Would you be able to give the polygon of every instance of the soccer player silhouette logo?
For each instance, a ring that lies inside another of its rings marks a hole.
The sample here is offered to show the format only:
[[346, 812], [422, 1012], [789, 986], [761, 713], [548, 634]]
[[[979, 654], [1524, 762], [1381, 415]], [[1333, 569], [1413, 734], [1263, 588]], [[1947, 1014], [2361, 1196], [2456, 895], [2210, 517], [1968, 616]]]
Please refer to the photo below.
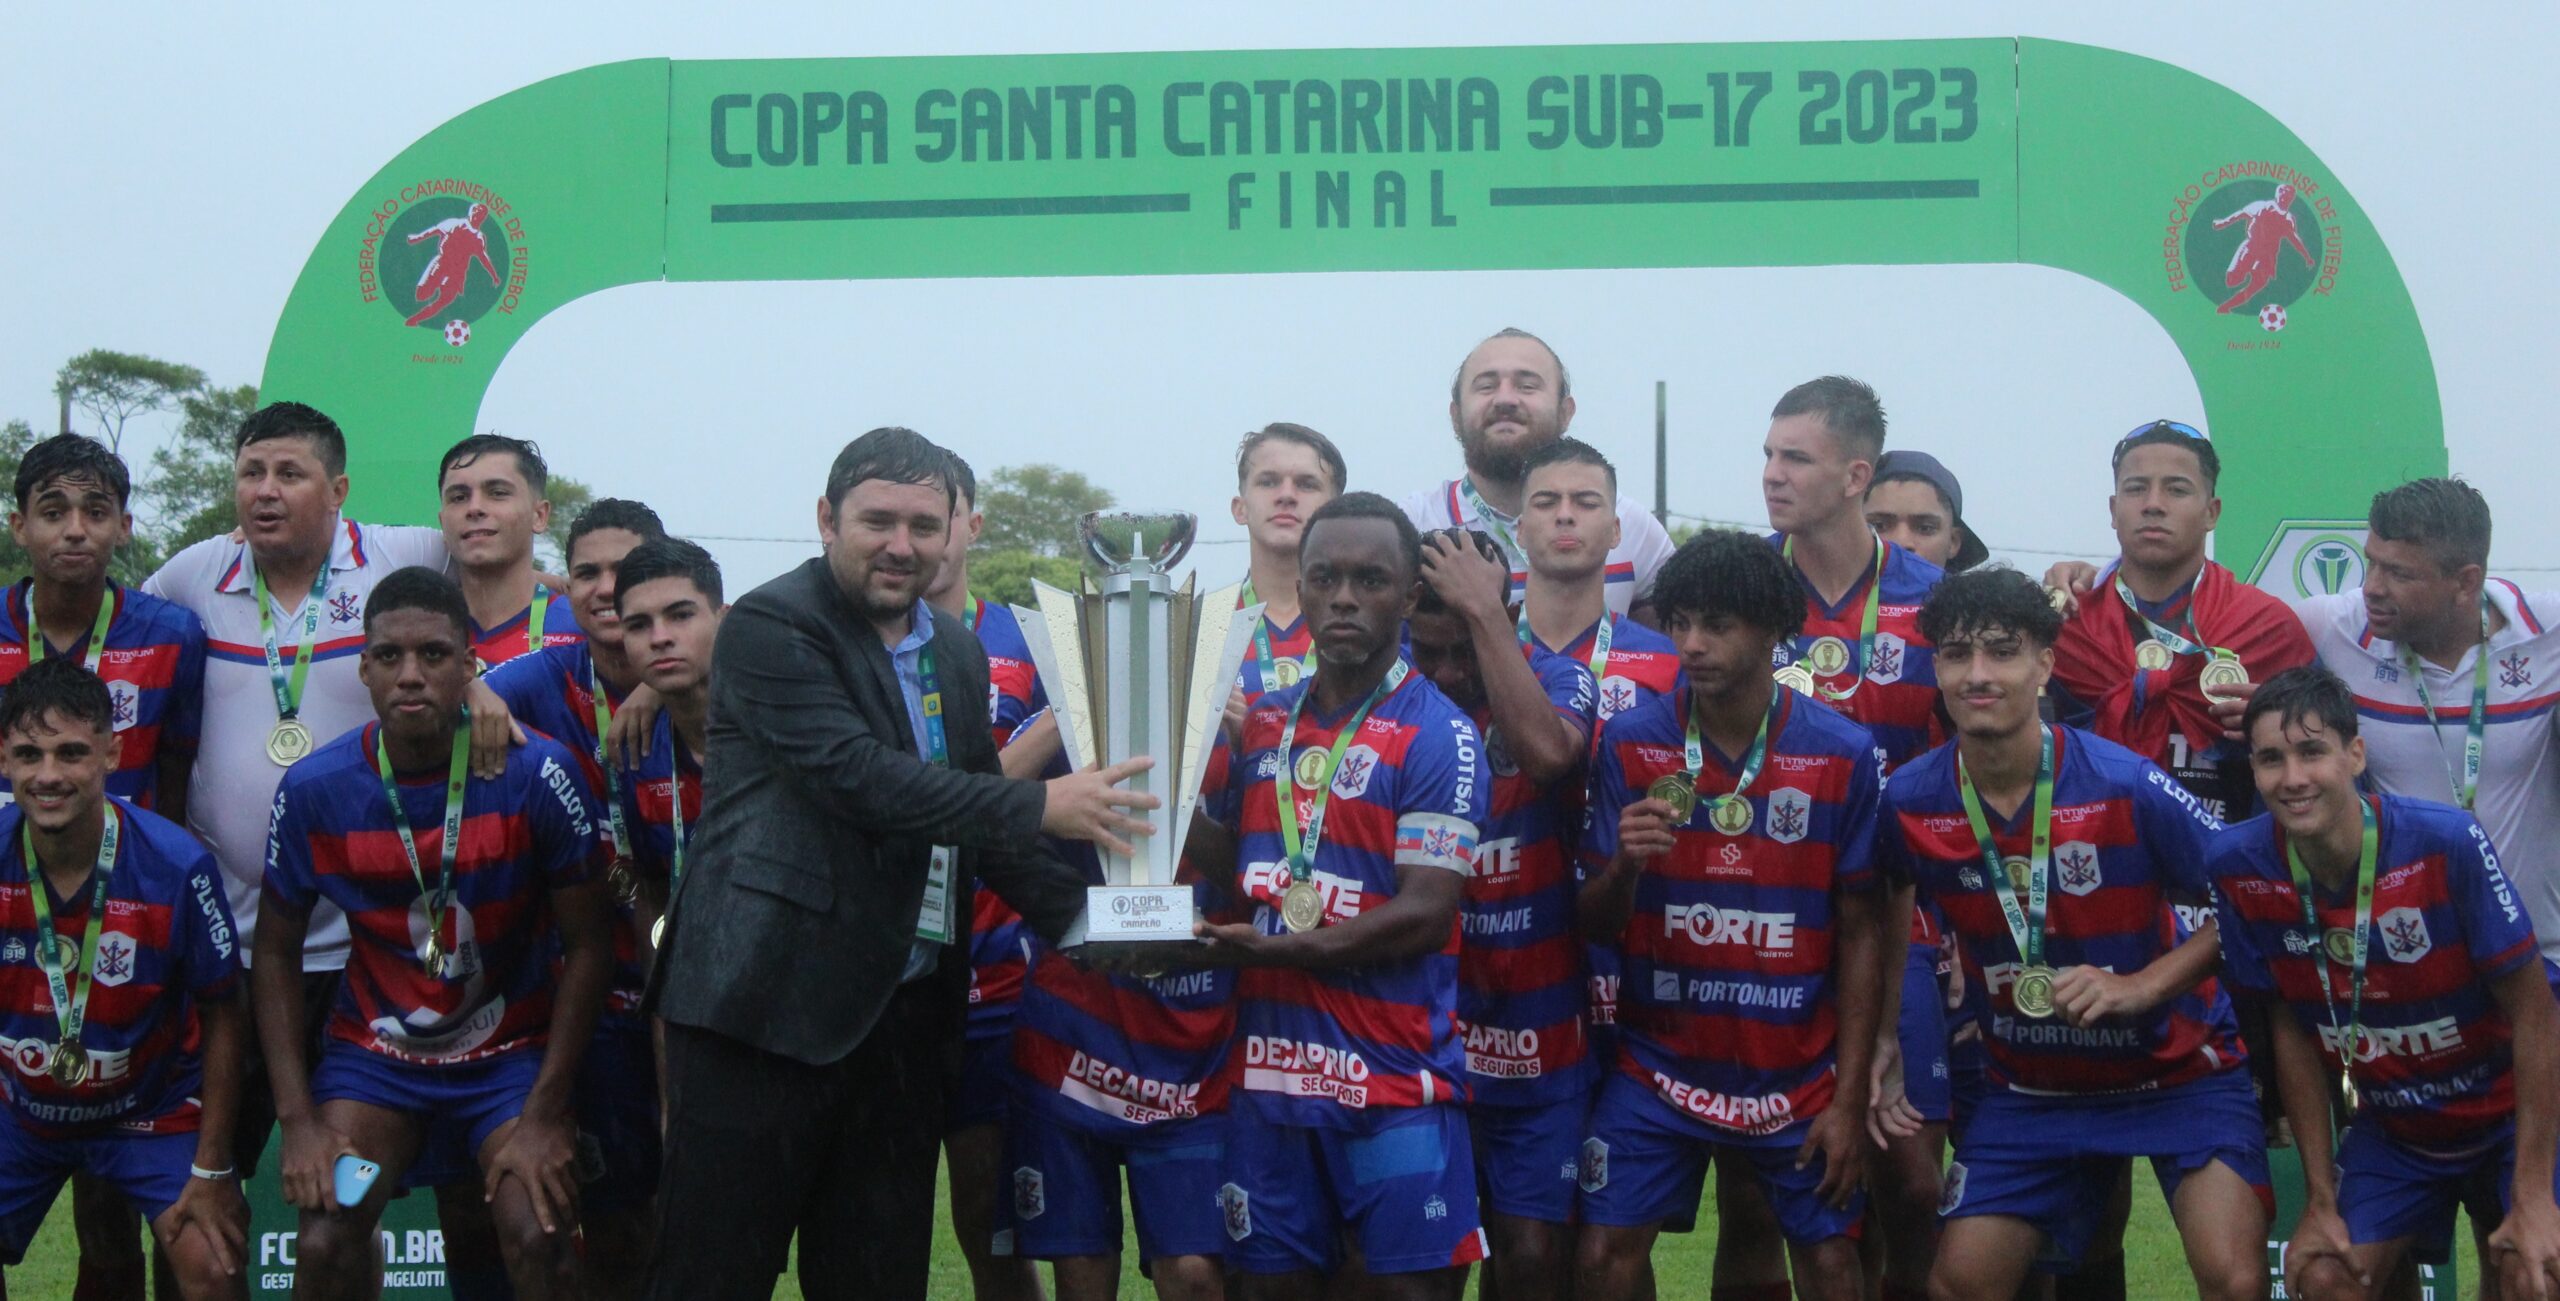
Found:
[[2297, 221], [2288, 210], [2296, 192], [2291, 184], [2280, 184], [2272, 199], [2255, 201], [2213, 223], [2214, 231], [2245, 221], [2244, 236], [2226, 271], [2225, 286], [2241, 286], [2236, 293], [2218, 306], [2218, 313], [2228, 314], [2240, 308], [2274, 281], [2279, 271], [2282, 247], [2288, 243], [2299, 253], [2307, 267], [2318, 266], [2301, 237]]
[[469, 270], [475, 263], [486, 272], [494, 288], [502, 283], [489, 256], [487, 236], [480, 230], [490, 214], [487, 204], [473, 203], [466, 217], [446, 219], [408, 236], [407, 243], [414, 245], [434, 239], [438, 245], [421, 274], [413, 296], [426, 305], [405, 320], [410, 327], [423, 324], [460, 300], [466, 291]]

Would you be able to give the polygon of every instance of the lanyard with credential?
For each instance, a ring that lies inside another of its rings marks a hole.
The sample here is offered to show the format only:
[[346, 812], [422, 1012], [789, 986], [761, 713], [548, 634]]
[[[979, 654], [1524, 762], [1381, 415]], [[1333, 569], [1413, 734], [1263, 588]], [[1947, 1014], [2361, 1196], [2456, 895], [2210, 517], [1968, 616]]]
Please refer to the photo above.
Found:
[[[1300, 660], [1282, 661], [1275, 655], [1267, 615], [1256, 619], [1253, 632], [1257, 671], [1262, 690], [1266, 693], [1274, 689], [1295, 685], [1313, 673], [1315, 656], [1312, 647]], [[1240, 593], [1238, 609], [1254, 605], [1257, 599], [1253, 582], [1248, 578]]]
[[[2322, 930], [2314, 902], [2314, 883], [2296, 848], [2288, 841], [2286, 847], [2288, 867], [2317, 951], [2314, 960], [2332, 1030], [2339, 1033], [2342, 1099], [2351, 1115], [2360, 1101], [2354, 1079], [2354, 1065], [2362, 1042], [2361, 1007], [2365, 991], [2378, 856], [2378, 824], [2372, 803], [2359, 799], [2362, 823], [2357, 874], [2354, 930], [2350, 933]], [[2350, 968], [2350, 1008], [2347, 1026], [2340, 1032], [2329, 967], [2335, 961]], [[2339, 946], [2349, 950], [2344, 955], [2337, 952]]]
[[1969, 825], [1976, 838], [1993, 889], [2024, 966], [2012, 990], [2013, 1003], [2021, 1014], [2039, 1019], [2052, 1015], [2052, 971], [2045, 962], [2044, 946], [2051, 857], [2051, 833], [2055, 764], [2053, 730], [2043, 726], [2037, 777], [2034, 787], [2030, 850], [2025, 883], [2028, 895], [2023, 909], [1996, 843], [1977, 792], [1959, 752], [1958, 761], [1959, 789]]
[[[1786, 693], [1773, 688], [1769, 704], [1731, 792], [1718, 795], [1709, 802], [1709, 822], [1720, 832], [1736, 836], [1750, 826], [1751, 807], [1745, 794], [1758, 777], [1766, 759], [1769, 738]], [[1663, 799], [1672, 805], [1680, 825], [1688, 822], [1698, 801], [1696, 788], [1705, 763], [1704, 740], [1693, 695], [1686, 716], [1684, 743], [1684, 769], [1675, 784], [1658, 781], [1648, 789], [1648, 797]]]
[[103, 805], [103, 826], [93, 870], [88, 914], [76, 969], [67, 975], [49, 897], [50, 886], [43, 877], [33, 843], [31, 821], [22, 819], [21, 849], [38, 928], [38, 964], [46, 978], [61, 1036], [47, 1061], [46, 1071], [65, 1088], [77, 1088], [88, 1080], [91, 1068], [82, 1040], [87, 1003], [95, 984], [97, 955], [102, 934], [105, 900], [120, 841], [120, 816], [111, 801]]
[[636, 897], [637, 882], [632, 865], [632, 843], [621, 801], [619, 769], [609, 756], [607, 737], [614, 713], [590, 655], [587, 674], [594, 720], [594, 758], [605, 775], [609, 832], [614, 855], [608, 879], [618, 902], [627, 903]]
[[445, 951], [443, 940], [447, 914], [456, 896], [454, 877], [462, 829], [470, 741], [467, 709], [453, 736], [441, 833], [439, 878], [432, 893], [428, 889], [410, 823], [388, 755], [385, 739], [377, 726], [374, 750], [375, 764], [396, 831], [426, 911], [427, 935], [422, 947], [425, 970], [430, 979], [444, 980], [452, 956]]
[[[936, 845], [931, 848], [928, 877], [914, 935], [921, 943], [948, 944], [956, 937], [951, 918], [955, 852], [951, 846]], [[918, 650], [917, 668], [926, 757], [935, 766], [949, 766], [949, 754], [936, 659], [929, 643]], [[679, 770], [675, 798], [680, 811], [681, 793]], [[679, 845], [683, 836], [680, 829], [676, 833]]]
[[[1883, 573], [1887, 556], [1885, 541], [1877, 535], [1872, 574], [1861, 617], [1859, 637], [1854, 660], [1848, 667], [1852, 670], [1850, 684], [1846, 689], [1834, 689], [1826, 680], [1830, 675], [1817, 666], [1811, 666], [1817, 674], [1815, 688], [1823, 698], [1830, 701], [1842, 701], [1851, 698], [1863, 683], [1871, 663], [1879, 622]], [[1793, 537], [1789, 536], [1782, 545], [1782, 556], [1792, 564]]]
[[[2150, 640], [2159, 644], [2172, 656], [2197, 655], [2239, 661], [2237, 653], [2226, 648], [2209, 646], [2200, 642], [2202, 634], [2195, 624], [2191, 604], [2186, 622], [2193, 637], [2182, 635], [2154, 621], [2142, 609], [2120, 573], [2113, 579], [2113, 587], [2128, 612], [2146, 628]], [[2142, 655], [2137, 646], [2137, 665], [2146, 669], [2166, 668], [2167, 663], [2141, 663]]]
[[[86, 669], [95, 674], [100, 665], [117, 604], [117, 592], [111, 583], [101, 594], [100, 607], [91, 633], [86, 643], [84, 660]], [[46, 638], [36, 619], [33, 584], [31, 580], [27, 590], [24, 613], [26, 635], [25, 648], [29, 665], [39, 662], [46, 656]]]
[[2437, 743], [2457, 805], [2468, 812], [2473, 808], [2484, 760], [2490, 650], [2489, 605], [2484, 596], [2481, 614], [2481, 639], [2476, 653], [2472, 698], [2466, 728], [2462, 769], [2458, 779], [2449, 758], [2444, 758], [2439, 719], [2427, 690], [2424, 667], [2415, 652], [2404, 643], [2399, 649], [2404, 669], [2410, 676]]
[[536, 583], [528, 615], [528, 652], [541, 650], [546, 646], [545, 632], [547, 611], [551, 596], [544, 584]]
[[[1310, 750], [1299, 756], [1293, 753], [1297, 727], [1305, 701], [1315, 693], [1312, 683], [1291, 705], [1279, 745], [1279, 768], [1273, 786], [1292, 886], [1310, 881], [1320, 842], [1334, 774], [1351, 741], [1374, 708], [1403, 682], [1408, 672], [1408, 665], [1400, 658], [1336, 734], [1328, 751], [1322, 752], [1322, 766], [1300, 774], [1297, 770], [1303, 761], [1315, 759], [1320, 752]], [[1292, 790], [1293, 785], [1311, 787], [1314, 791], [1302, 831]]]
[[280, 766], [288, 766], [309, 753], [313, 740], [308, 728], [297, 717], [316, 640], [320, 614], [332, 574], [328, 563], [323, 560], [303, 607], [302, 628], [289, 679], [280, 656], [268, 589], [261, 571], [252, 558], [249, 562], [257, 606], [264, 659], [268, 668], [278, 715], [267, 746], [270, 759]]
[[[672, 909], [674, 897], [684, 875], [687, 840], [683, 803], [682, 776], [685, 754], [683, 739], [670, 728], [671, 758], [670, 800], [671, 808], [671, 841], [670, 872], [667, 893], [668, 909]], [[663, 913], [651, 924], [650, 941], [653, 949], [662, 948], [667, 916]]]
[[1457, 482], [1465, 500], [1478, 521], [1502, 548], [1508, 564], [1515, 566], [1525, 566], [1525, 551], [1517, 541], [1511, 526], [1502, 523], [1499, 517], [1473, 486], [1471, 478], [1463, 477]]
[[[1592, 642], [1586, 661], [1595, 681], [1604, 678], [1614, 635], [1614, 616], [1604, 612], [1594, 630]], [[1533, 636], [1525, 601], [1516, 625], [1520, 644], [1527, 646], [1533, 644]]]

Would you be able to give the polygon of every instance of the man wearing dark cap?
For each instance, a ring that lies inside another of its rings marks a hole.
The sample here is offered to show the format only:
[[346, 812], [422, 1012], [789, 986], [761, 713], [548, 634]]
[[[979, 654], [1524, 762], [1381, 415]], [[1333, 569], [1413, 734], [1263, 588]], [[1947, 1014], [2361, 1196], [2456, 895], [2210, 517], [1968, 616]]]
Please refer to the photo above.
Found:
[[1963, 492], [1957, 478], [1937, 457], [1923, 451], [1899, 449], [1882, 454], [1865, 497], [1866, 522], [1878, 535], [1953, 573], [1971, 568], [1989, 557], [1987, 548], [1962, 517]]

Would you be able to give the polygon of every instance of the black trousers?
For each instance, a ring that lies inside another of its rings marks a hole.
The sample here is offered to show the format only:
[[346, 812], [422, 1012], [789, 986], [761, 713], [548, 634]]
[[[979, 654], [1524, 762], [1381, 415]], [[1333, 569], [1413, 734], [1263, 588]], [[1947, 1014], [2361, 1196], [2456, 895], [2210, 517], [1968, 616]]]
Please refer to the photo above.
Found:
[[898, 1301], [926, 1296], [935, 1219], [938, 1158], [946, 1105], [958, 1079], [962, 1023], [936, 980], [902, 986], [864, 1042], [837, 1063], [814, 1066], [765, 1052], [715, 1032], [670, 1023], [666, 1029], [668, 1118], [648, 1295], [654, 1301], [762, 1301], [770, 1296], [798, 1234], [798, 1282], [809, 1301]]

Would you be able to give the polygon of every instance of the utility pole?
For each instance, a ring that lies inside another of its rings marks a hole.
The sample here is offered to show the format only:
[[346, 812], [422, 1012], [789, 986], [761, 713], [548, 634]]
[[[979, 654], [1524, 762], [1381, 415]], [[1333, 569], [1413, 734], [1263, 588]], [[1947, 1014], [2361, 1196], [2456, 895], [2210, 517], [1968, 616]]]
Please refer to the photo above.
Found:
[[1667, 381], [1657, 380], [1656, 386], [1655, 437], [1655, 484], [1653, 512], [1659, 524], [1668, 529], [1667, 508]]

